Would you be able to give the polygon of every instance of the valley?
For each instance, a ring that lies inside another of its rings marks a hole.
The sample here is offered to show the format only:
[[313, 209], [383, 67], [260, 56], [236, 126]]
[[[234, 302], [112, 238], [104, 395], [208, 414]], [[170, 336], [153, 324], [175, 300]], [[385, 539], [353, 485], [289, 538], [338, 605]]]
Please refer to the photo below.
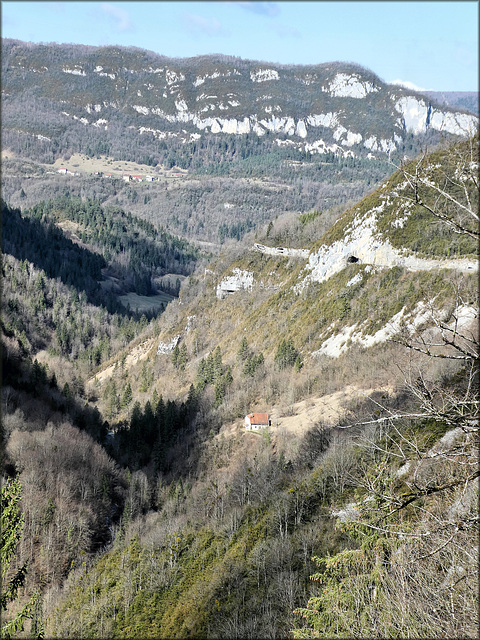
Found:
[[[3, 607], [2, 624], [22, 619], [18, 637], [187, 638], [476, 637], [478, 562], [478, 118], [473, 114], [384, 81], [357, 65], [340, 63], [295, 67], [217, 56], [173, 60], [134, 48], [39, 45], [3, 40], [2, 203], [2, 507], [15, 515], [1, 526], [12, 535], [5, 580], [23, 584]], [[243, 423], [249, 413], [267, 413], [271, 424], [250, 432]], [[124, 181], [123, 175], [152, 176], [152, 181]]]

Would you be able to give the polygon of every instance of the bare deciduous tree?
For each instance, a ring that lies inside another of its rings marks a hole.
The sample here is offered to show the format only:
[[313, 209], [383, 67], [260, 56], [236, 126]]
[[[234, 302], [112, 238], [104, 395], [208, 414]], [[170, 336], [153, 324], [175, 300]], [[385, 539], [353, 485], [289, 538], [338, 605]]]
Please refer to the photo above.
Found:
[[[342, 637], [347, 633], [357, 637], [474, 637], [478, 632], [478, 611], [476, 593], [478, 574], [478, 410], [478, 298], [466, 301], [457, 292], [454, 298], [454, 311], [449, 314], [431, 302], [431, 329], [404, 336], [400, 341], [417, 358], [415, 374], [410, 370], [405, 376], [405, 384], [416, 404], [415, 412], [390, 411], [378, 403], [382, 416], [362, 424], [367, 425], [359, 442], [362, 464], [350, 470], [348, 482], [358, 487], [358, 500], [336, 513], [342, 527], [352, 536], [352, 547], [330, 558], [315, 558], [321, 571], [312, 577], [324, 586], [319, 595], [310, 599], [307, 607], [296, 611], [304, 620], [294, 631], [294, 638]], [[424, 154], [412, 170], [401, 169], [406, 182], [396, 196], [423, 208], [458, 234], [478, 239], [478, 139], [451, 148], [440, 165]], [[437, 360], [454, 364], [439, 379], [426, 374], [430, 363]]]

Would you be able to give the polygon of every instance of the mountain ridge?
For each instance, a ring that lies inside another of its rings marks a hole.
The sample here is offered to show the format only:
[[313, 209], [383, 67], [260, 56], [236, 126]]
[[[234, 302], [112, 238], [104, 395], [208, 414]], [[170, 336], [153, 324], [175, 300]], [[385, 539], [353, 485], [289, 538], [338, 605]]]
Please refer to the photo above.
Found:
[[[421, 287], [430, 287], [430, 294], [436, 298], [441, 291], [440, 284], [448, 270], [471, 280], [478, 271], [477, 248], [473, 239], [459, 241], [455, 232], [439, 234], [433, 215], [424, 213], [408, 199], [412, 187], [404, 177], [415, 173], [417, 163], [425, 172], [429, 184], [442, 183], [444, 172], [449, 172], [450, 152], [445, 150], [430, 154], [427, 160], [417, 160], [400, 169], [375, 192], [345, 212], [321, 238], [312, 242], [309, 249], [295, 249], [267, 246], [268, 238], [261, 237], [252, 245], [244, 248], [240, 256], [226, 264], [220, 259], [208, 266], [203, 277], [202, 296], [217, 297], [217, 302], [211, 302], [220, 317], [226, 310], [225, 304], [235, 308], [235, 323], [248, 335], [256, 335], [259, 342], [265, 332], [264, 347], [270, 343], [275, 321], [283, 311], [290, 320], [287, 333], [297, 335], [298, 345], [305, 356], [317, 351], [321, 354], [322, 342], [327, 342], [337, 335], [341, 341], [349, 317], [351, 326], [363, 323], [363, 329], [357, 330], [357, 341], [373, 344], [377, 341], [383, 342], [400, 332], [408, 317], [413, 329], [427, 320], [429, 304]], [[166, 334], [161, 333], [160, 342], [166, 348], [174, 334], [179, 340], [187, 339], [186, 318], [196, 313], [198, 317], [203, 304], [195, 308], [186, 290], [179, 300], [184, 310], [178, 309], [179, 323]], [[375, 291], [375, 287], [382, 289], [391, 278], [398, 281], [397, 300], [382, 299]], [[322, 319], [318, 331], [308, 339], [309, 349], [305, 350], [304, 336], [311, 315]], [[370, 319], [368, 309], [372, 304], [372, 298], [384, 307], [381, 323]], [[466, 302], [459, 312], [472, 317], [473, 310]], [[272, 323], [269, 330], [262, 331], [261, 317]], [[478, 149], [475, 144], [471, 156], [475, 167]], [[458, 152], [467, 150], [468, 142], [457, 146]], [[469, 198], [476, 197], [471, 180]], [[169, 349], [159, 349], [158, 353], [170, 353]], [[275, 224], [269, 234], [275, 236]], [[383, 329], [390, 324], [390, 329], [382, 333]], [[472, 198], [471, 207], [477, 206]], [[436, 194], [432, 188], [431, 199]]]
[[[213, 55], [182, 59], [165, 57], [141, 50], [114, 46], [86, 48], [78, 45], [34, 45], [2, 40], [4, 127], [12, 138], [29, 134], [48, 147], [54, 145], [70, 126], [92, 128], [100, 139], [109, 140], [111, 128], [130, 131], [131, 135], [141, 138], [153, 148], [170, 139], [193, 146], [207, 135], [272, 137], [275, 147], [289, 147], [303, 153], [324, 154], [331, 152], [347, 157], [383, 156], [404, 150], [409, 134], [415, 137], [429, 135], [438, 140], [440, 135], [470, 136], [478, 126], [478, 118], [469, 112], [440, 105], [426, 96], [397, 85], [388, 85], [373, 72], [356, 64], [334, 62], [315, 65], [282, 65]], [[28, 128], [22, 121], [19, 106], [27, 99], [27, 104], [33, 99], [44, 114], [43, 120], [30, 118]], [[30, 92], [18, 91], [27, 84]]]
[[479, 91], [424, 91], [423, 93], [435, 100], [440, 104], [444, 104], [451, 107], [467, 110], [474, 114], [478, 115], [479, 111]]

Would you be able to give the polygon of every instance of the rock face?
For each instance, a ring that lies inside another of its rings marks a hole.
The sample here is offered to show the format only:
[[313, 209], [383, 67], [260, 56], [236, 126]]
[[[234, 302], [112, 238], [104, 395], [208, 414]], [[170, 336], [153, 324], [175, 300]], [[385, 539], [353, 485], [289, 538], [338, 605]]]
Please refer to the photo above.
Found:
[[294, 257], [304, 259], [308, 259], [311, 250], [306, 249], [301, 249], [278, 247], [269, 247], [255, 242], [254, 247], [255, 250], [267, 255], [280, 255], [290, 257]]
[[161, 354], [166, 355], [172, 353], [175, 347], [178, 343], [182, 335], [175, 335], [169, 343], [159, 342], [157, 350], [157, 355]]
[[235, 268], [232, 275], [224, 278], [221, 281], [217, 286], [216, 293], [217, 298], [222, 299], [229, 295], [241, 290], [250, 290], [253, 288], [254, 280], [254, 274], [251, 272], [242, 270], [238, 268]]
[[311, 253], [306, 268], [309, 272], [297, 286], [297, 290], [301, 291], [309, 282], [323, 282], [342, 270], [347, 264], [355, 262], [376, 267], [390, 268], [395, 266], [399, 266], [411, 270], [430, 270], [435, 268], [452, 269], [464, 272], [478, 272], [478, 261], [470, 259], [433, 259], [422, 258], [394, 248], [388, 240], [380, 240], [376, 232], [376, 215], [380, 207], [371, 210], [369, 216], [360, 221], [354, 221], [352, 225], [346, 232], [344, 238], [336, 241], [329, 245], [323, 245], [315, 252]]
[[187, 322], [182, 334], [178, 334], [173, 337], [170, 342], [166, 342], [160, 341], [158, 345], [157, 351], [157, 355], [167, 355], [173, 352], [173, 351], [184, 335], [185, 336], [195, 325], [196, 315], [192, 315], [187, 317]]
[[2, 74], [3, 98], [2, 127], [12, 135], [22, 129], [20, 115], [28, 100], [27, 88], [36, 98], [35, 109], [41, 103], [43, 112], [36, 118], [33, 137], [50, 140], [55, 131], [47, 122], [53, 118], [62, 131], [73, 124], [91, 127], [108, 140], [111, 125], [161, 140], [175, 139], [187, 144], [209, 134], [269, 136], [280, 147], [288, 145], [304, 152], [323, 154], [330, 153], [355, 157], [382, 156], [401, 149], [408, 133], [419, 135], [436, 132], [470, 137], [478, 128], [478, 116], [434, 102], [432, 98], [395, 85], [388, 85], [372, 72], [357, 65], [337, 62], [305, 66], [273, 65], [223, 56], [204, 56], [186, 59], [172, 59], [139, 50], [134, 51], [116, 47], [82, 47], [75, 45], [35, 45], [3, 39]]

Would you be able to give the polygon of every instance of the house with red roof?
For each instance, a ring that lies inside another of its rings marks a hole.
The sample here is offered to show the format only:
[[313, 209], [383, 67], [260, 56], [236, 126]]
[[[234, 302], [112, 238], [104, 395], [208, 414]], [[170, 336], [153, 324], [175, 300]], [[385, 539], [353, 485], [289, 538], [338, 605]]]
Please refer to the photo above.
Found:
[[271, 423], [269, 419], [268, 414], [263, 412], [255, 412], [249, 414], [245, 416], [244, 425], [246, 430], [257, 430], [262, 429], [268, 427]]

